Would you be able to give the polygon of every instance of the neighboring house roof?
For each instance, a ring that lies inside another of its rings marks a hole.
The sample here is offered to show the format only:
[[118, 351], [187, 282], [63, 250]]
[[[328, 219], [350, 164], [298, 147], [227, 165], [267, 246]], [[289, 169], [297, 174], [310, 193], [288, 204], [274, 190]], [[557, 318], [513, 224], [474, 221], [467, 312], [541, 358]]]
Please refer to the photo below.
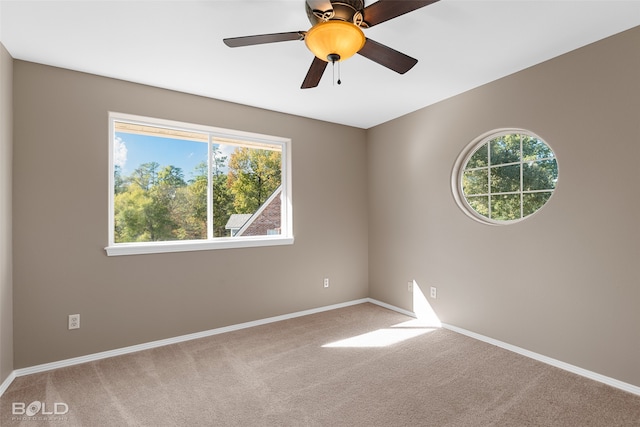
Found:
[[252, 214], [232, 214], [226, 224], [224, 229], [230, 229], [234, 230], [239, 229], [252, 217]]
[[267, 229], [280, 229], [280, 220], [281, 198], [282, 186], [279, 186], [254, 214], [245, 222], [241, 229], [237, 231], [236, 236], [247, 235], [262, 235], [266, 234]]

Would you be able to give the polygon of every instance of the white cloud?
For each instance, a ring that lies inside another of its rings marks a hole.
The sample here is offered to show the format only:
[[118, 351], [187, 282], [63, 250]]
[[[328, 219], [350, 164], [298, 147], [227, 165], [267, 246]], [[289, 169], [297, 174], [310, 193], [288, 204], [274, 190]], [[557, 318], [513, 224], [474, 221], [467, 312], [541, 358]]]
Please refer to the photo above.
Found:
[[227, 144], [218, 144], [217, 147], [220, 153], [220, 157], [225, 156], [227, 157], [227, 163], [231, 155], [238, 147], [233, 145]]
[[125, 142], [119, 137], [115, 137], [114, 144], [113, 161], [115, 166], [119, 166], [123, 169], [125, 165], [127, 160], [127, 148]]

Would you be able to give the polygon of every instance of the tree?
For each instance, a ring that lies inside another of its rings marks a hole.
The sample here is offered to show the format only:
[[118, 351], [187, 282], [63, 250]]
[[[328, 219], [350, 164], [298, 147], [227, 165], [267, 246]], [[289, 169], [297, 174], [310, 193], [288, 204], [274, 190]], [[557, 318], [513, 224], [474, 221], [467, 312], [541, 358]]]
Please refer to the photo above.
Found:
[[181, 169], [170, 165], [161, 169], [155, 176], [155, 180], [151, 180], [151, 187], [148, 189], [148, 193], [151, 198], [152, 202], [145, 210], [148, 230], [152, 241], [159, 241], [180, 239], [177, 222], [174, 213], [177, 201], [176, 196], [178, 189], [186, 186]]
[[157, 184], [164, 185], [168, 187], [176, 188], [181, 187], [186, 185], [183, 174], [181, 168], [179, 168], [169, 165], [160, 170], [157, 175]]
[[126, 191], [126, 182], [122, 175], [121, 167], [119, 165], [115, 165], [114, 168], [114, 192], [115, 194], [119, 194], [125, 191]]
[[146, 191], [136, 184], [133, 184], [127, 187], [127, 190], [116, 195], [114, 199], [115, 242], [119, 243], [124, 242], [130, 242], [147, 241], [151, 240], [150, 236], [147, 229], [146, 212], [147, 208], [152, 202]]
[[[174, 234], [178, 240], [198, 240], [207, 238], [206, 190], [207, 190], [206, 180], [203, 186], [201, 180], [179, 189], [176, 193], [175, 201], [172, 211], [172, 217], [176, 225], [174, 230]], [[204, 197], [204, 202], [201, 201]]]
[[228, 185], [234, 196], [233, 203], [236, 213], [254, 213], [281, 184], [281, 152], [277, 151], [239, 147], [231, 154], [229, 162]]
[[213, 149], [212, 178], [212, 186], [213, 192], [212, 199], [213, 229], [214, 237], [226, 237], [228, 233], [225, 227], [228, 220], [233, 212], [233, 205], [234, 197], [230, 190], [228, 183], [228, 177], [224, 171], [225, 165], [227, 160], [227, 156], [222, 156], [219, 148]]
[[156, 204], [163, 205], [172, 211], [172, 206], [175, 202], [176, 193], [178, 189], [186, 186], [181, 169], [170, 165], [165, 167], [158, 172], [156, 181], [149, 189], [149, 193]]
[[177, 225], [175, 233], [177, 238], [181, 240], [195, 240], [207, 238], [207, 191], [208, 187], [207, 178], [207, 166], [204, 162], [195, 167], [196, 175], [188, 184], [177, 189], [173, 205], [172, 214], [174, 220]]
[[178, 239], [179, 235], [175, 233], [176, 225], [172, 213], [175, 207], [177, 190], [186, 185], [183, 178], [181, 169], [169, 165], [158, 171], [159, 163], [151, 162], [140, 165], [127, 179], [121, 179], [128, 183], [126, 189], [115, 195], [114, 203], [115, 237], [116, 242], [135, 242], [173, 240]]
[[151, 162], [142, 164], [136, 169], [134, 171], [127, 181], [138, 185], [142, 190], [148, 190], [157, 183], [157, 171], [160, 165], [156, 162]]

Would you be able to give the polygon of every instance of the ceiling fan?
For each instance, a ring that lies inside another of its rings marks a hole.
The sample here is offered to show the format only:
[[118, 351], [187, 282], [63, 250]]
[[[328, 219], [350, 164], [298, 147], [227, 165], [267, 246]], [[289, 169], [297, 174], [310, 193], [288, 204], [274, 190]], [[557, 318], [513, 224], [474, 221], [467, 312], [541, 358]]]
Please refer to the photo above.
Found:
[[404, 74], [416, 64], [418, 60], [364, 36], [361, 28], [368, 28], [431, 4], [440, 0], [380, 0], [364, 8], [364, 0], [305, 0], [306, 13], [312, 25], [308, 31], [298, 31], [256, 35], [222, 39], [228, 47], [238, 47], [286, 41], [305, 41], [306, 46], [315, 56], [301, 87], [303, 89], [316, 87], [319, 83], [327, 64], [345, 60], [357, 53], [400, 74]]

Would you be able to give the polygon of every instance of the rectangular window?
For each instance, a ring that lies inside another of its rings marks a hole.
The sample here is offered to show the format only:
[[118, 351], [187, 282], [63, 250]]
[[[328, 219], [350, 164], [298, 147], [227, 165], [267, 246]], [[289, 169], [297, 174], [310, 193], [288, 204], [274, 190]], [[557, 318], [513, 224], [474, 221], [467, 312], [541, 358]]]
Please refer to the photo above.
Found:
[[109, 164], [109, 244], [106, 249], [108, 256], [292, 244], [293, 240], [290, 164], [290, 139], [157, 119], [114, 113], [109, 113]]

